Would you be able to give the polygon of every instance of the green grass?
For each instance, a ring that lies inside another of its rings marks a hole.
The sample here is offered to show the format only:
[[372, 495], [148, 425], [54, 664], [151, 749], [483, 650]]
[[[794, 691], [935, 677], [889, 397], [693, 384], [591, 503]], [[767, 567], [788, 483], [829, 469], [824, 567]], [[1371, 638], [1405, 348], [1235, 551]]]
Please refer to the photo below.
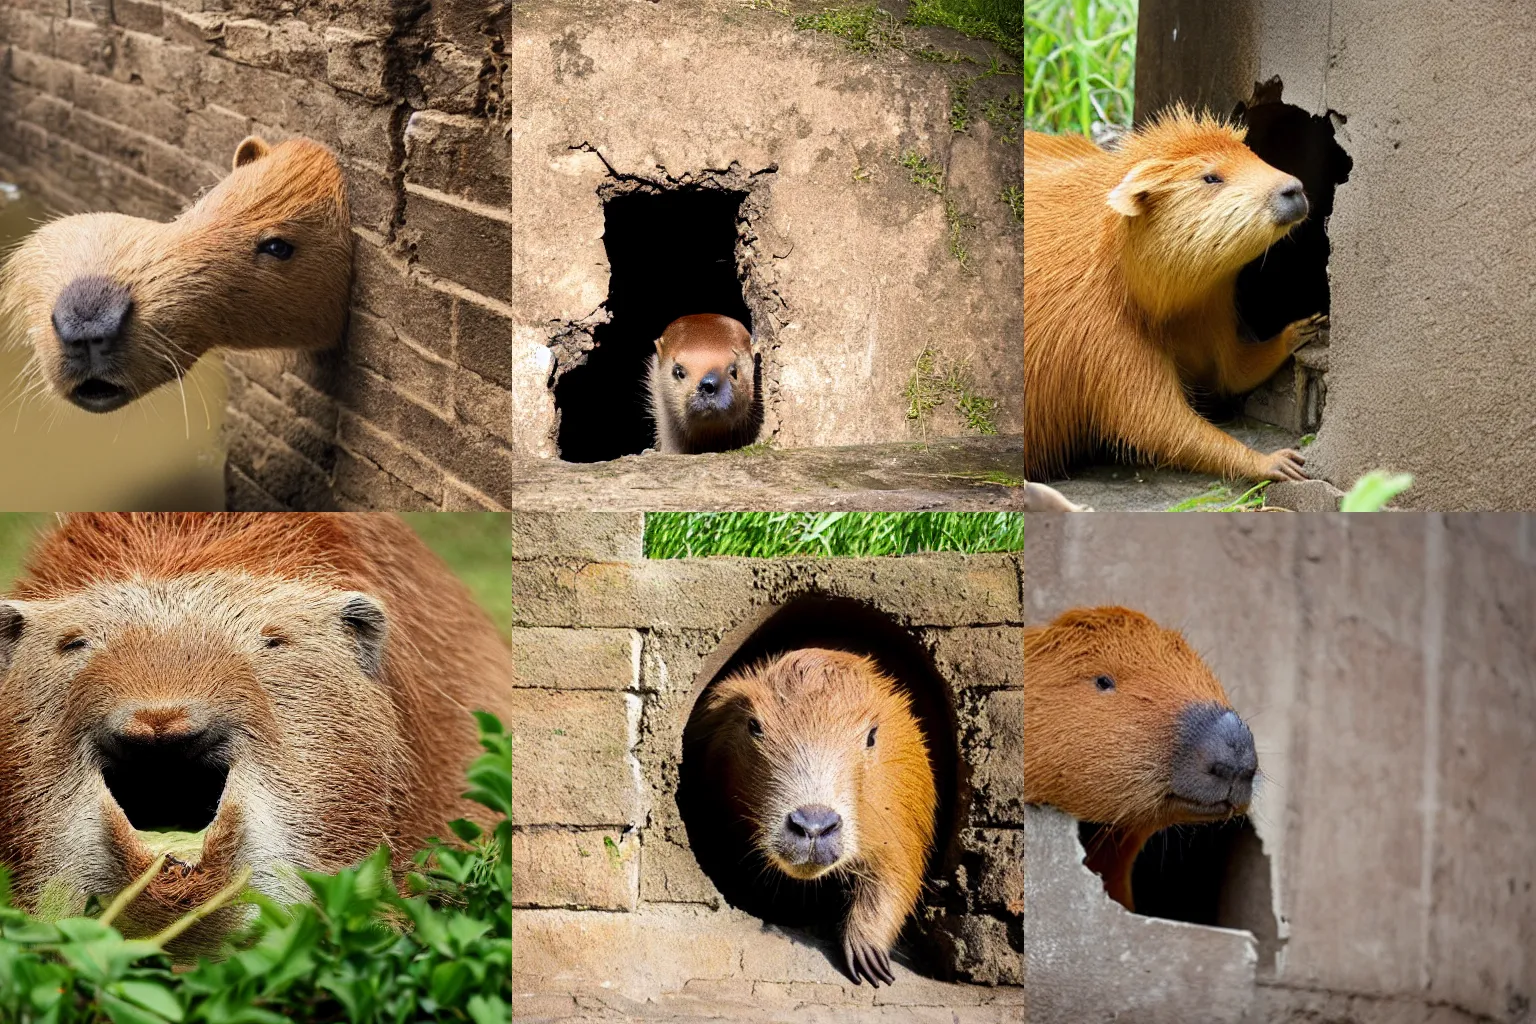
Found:
[[[781, 6], [773, 0], [753, 0], [751, 6], [790, 15], [797, 30], [822, 32], [842, 39], [856, 52], [870, 52], [885, 48], [906, 48], [901, 27], [939, 26], [953, 29], [967, 36], [993, 42], [1017, 61], [1022, 57], [1024, 43], [1024, 19], [1019, 0], [913, 0], [903, 20], [875, 2], [829, 4], [814, 13], [792, 14], [787, 5]], [[930, 48], [913, 50], [922, 59], [948, 61], [950, 57]]]
[[1024, 118], [1027, 127], [1038, 131], [1089, 133], [1095, 120], [1114, 125], [1129, 125], [1133, 109], [1133, 85], [1137, 0], [1023, 0], [1028, 38], [1023, 54], [1024, 78]]
[[905, 150], [898, 159], [899, 165], [908, 171], [911, 182], [926, 190], [942, 195], [944, 191], [943, 168], [915, 150]]
[[906, 23], [915, 26], [937, 26], [950, 28], [971, 37], [989, 40], [1018, 60], [1024, 51], [1024, 10], [1019, 0], [913, 0], [908, 9]]
[[1025, 518], [1022, 513], [881, 513], [859, 512], [808, 513], [741, 512], [737, 513], [648, 513], [645, 518], [645, 553], [647, 558], [674, 558], [725, 555], [755, 557], [859, 557], [947, 551], [971, 553], [1022, 550]]
[[[310, 902], [286, 906], [243, 888], [244, 878], [155, 937], [127, 939], [110, 924], [160, 866], [160, 862], [96, 915], [45, 921], [12, 906], [6, 872], [0, 868], [0, 1021], [18, 1024], [279, 1024], [290, 1021], [378, 1024], [425, 1021], [505, 1024], [511, 1016], [511, 738], [493, 716], [479, 714], [484, 754], [468, 768], [468, 795], [501, 819], [490, 833], [463, 819], [451, 824], [459, 842], [452, 847], [434, 842], [417, 856], [406, 882], [411, 898], [399, 897], [391, 874], [387, 847], [356, 866], [331, 875], [300, 872], [312, 893]], [[228, 940], [221, 956], [174, 968], [162, 947], [208, 908], [228, 902], [253, 903], [254, 923]]]
[[991, 418], [998, 401], [978, 394], [968, 362], [949, 359], [930, 346], [920, 352], [903, 390], [903, 396], [908, 402], [907, 418], [920, 425], [925, 434], [932, 411], [951, 400], [966, 427], [976, 433], [989, 436], [997, 434]]
[[1223, 512], [1254, 511], [1264, 507], [1264, 494], [1270, 481], [1263, 481], [1239, 493], [1225, 483], [1214, 483], [1203, 493], [1181, 501], [1170, 507], [1167, 511], [1176, 512], [1194, 511]]

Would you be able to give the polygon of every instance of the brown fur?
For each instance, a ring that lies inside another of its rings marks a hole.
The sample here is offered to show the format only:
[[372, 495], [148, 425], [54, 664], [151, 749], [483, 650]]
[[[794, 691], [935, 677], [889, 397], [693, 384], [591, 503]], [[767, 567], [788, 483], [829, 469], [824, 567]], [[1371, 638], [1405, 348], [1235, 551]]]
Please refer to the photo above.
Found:
[[[887, 953], [917, 901], [935, 830], [936, 789], [925, 743], [907, 697], [869, 659], [844, 652], [806, 647], [718, 683], [704, 696], [703, 723], [705, 775], [724, 789], [768, 863], [791, 877], [812, 878], [822, 873], [840, 873], [853, 878], [853, 902], [844, 926], [844, 952], [852, 977], [891, 981]], [[841, 860], [821, 871], [787, 862], [778, 847], [787, 814], [808, 803], [831, 807], [842, 815], [844, 833]], [[754, 737], [748, 724], [756, 720], [762, 733]], [[877, 729], [874, 746], [867, 745], [870, 729]]]
[[[649, 363], [648, 382], [657, 450], [664, 453], [685, 454], [731, 450], [753, 443], [758, 431], [754, 352], [751, 337], [745, 326], [731, 317], [714, 314], [698, 314], [682, 317], [669, 324], [655, 344], [657, 351]], [[731, 388], [731, 401], [726, 409], [701, 409], [700, 379], [712, 372]]]
[[[1088, 143], [1025, 133], [1025, 284], [1026, 476], [1053, 479], [1101, 446], [1124, 457], [1236, 478], [1303, 479], [1301, 455], [1287, 449], [1266, 456], [1242, 444], [1200, 416], [1189, 404], [1185, 389], [1226, 396], [1249, 391], [1269, 377], [1294, 350], [1317, 334], [1320, 318], [1298, 322], [1262, 343], [1241, 339], [1233, 292], [1238, 272], [1294, 226], [1277, 224], [1270, 203], [1279, 190], [1300, 183], [1265, 163], [1243, 144], [1243, 130], [1178, 108], [1126, 137], [1114, 153]], [[1219, 184], [1202, 181], [1207, 173], [1221, 177]]]
[[[1191, 702], [1209, 702], [1231, 707], [1222, 685], [1178, 631], [1162, 628], [1145, 615], [1119, 606], [1067, 611], [1050, 624], [1025, 630], [1025, 743], [1024, 774], [1026, 802], [1053, 805], [1079, 819], [1105, 825], [1090, 848], [1089, 865], [1104, 878], [1110, 896], [1131, 908], [1131, 872], [1137, 855], [1151, 835], [1176, 823], [1196, 821], [1170, 798], [1169, 779], [1178, 713]], [[1113, 693], [1100, 692], [1094, 682], [1101, 674], [1115, 681]]]
[[[237, 148], [232, 172], [172, 222], [160, 223], [115, 213], [94, 213], [63, 217], [44, 225], [22, 242], [0, 273], [0, 315], [21, 325], [24, 343], [32, 347], [40, 376], [55, 393], [71, 400], [76, 388], [93, 377], [114, 384], [136, 398], [180, 377], [209, 349], [324, 349], [341, 341], [349, 304], [352, 242], [342, 172], [331, 151], [308, 139], [295, 139], [271, 146], [252, 136]], [[89, 371], [67, 365], [52, 317], [61, 294], [73, 280], [101, 276], [128, 290], [133, 302], [121, 344], [111, 366]], [[278, 237], [295, 247], [288, 260], [258, 251], [257, 246]]]
[[[64, 875], [89, 893], [115, 893], [153, 860], [108, 791], [93, 754], [99, 734], [175, 736], [215, 722], [233, 726], [230, 775], [198, 865], [169, 863], [127, 918], [139, 928], [156, 927], [220, 888], [243, 863], [256, 868], [255, 885], [272, 895], [296, 894], [272, 864], [335, 871], [388, 842], [401, 868], [428, 835], [445, 835], [447, 820], [476, 813], [463, 798], [465, 767], [479, 749], [471, 709], [509, 714], [511, 653], [462, 585], [401, 520], [391, 515], [295, 514], [74, 514], [37, 544], [0, 617], [0, 705], [0, 861], [15, 869], [18, 893], [31, 899], [45, 878]], [[84, 638], [79, 652], [64, 646]]]

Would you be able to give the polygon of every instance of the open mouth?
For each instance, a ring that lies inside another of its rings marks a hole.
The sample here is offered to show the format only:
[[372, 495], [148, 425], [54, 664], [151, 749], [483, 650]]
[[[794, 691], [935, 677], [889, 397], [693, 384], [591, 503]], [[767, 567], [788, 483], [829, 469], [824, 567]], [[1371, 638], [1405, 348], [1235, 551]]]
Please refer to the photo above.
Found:
[[111, 412], [127, 404], [132, 397], [131, 392], [119, 385], [99, 378], [89, 378], [72, 388], [68, 395], [69, 399], [79, 407], [91, 412], [102, 413]]

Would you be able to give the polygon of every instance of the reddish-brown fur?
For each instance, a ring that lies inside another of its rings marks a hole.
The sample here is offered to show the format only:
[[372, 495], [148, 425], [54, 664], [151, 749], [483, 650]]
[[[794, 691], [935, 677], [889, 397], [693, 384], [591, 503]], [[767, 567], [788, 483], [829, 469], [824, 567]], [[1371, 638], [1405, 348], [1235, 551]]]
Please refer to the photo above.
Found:
[[[1222, 685], [1179, 632], [1161, 627], [1145, 615], [1119, 606], [1071, 610], [1047, 625], [1025, 629], [1024, 777], [1026, 802], [1052, 805], [1081, 820], [1105, 825], [1089, 852], [1089, 865], [1104, 878], [1110, 896], [1131, 908], [1131, 870], [1143, 844], [1155, 833], [1176, 823], [1208, 819], [1190, 817], [1170, 796], [1169, 783], [1178, 714], [1192, 702], [1209, 702], [1231, 707]], [[1102, 675], [1115, 681], [1114, 693], [1100, 692], [1094, 681]]]
[[[813, 878], [821, 872], [789, 865], [775, 849], [785, 817], [797, 807], [813, 803], [837, 809], [844, 822], [846, 844], [838, 861], [824, 870], [853, 877], [853, 901], [844, 928], [844, 954], [854, 980], [891, 981], [887, 953], [917, 901], [935, 831], [936, 789], [926, 745], [908, 698], [869, 659], [845, 652], [806, 647], [718, 683], [705, 695], [701, 721], [705, 775], [721, 787], [768, 863], [792, 877]], [[751, 722], [760, 724], [761, 735], [753, 735]]]
[[[511, 681], [510, 650], [464, 587], [402, 520], [390, 514], [74, 514], [38, 542], [4, 609], [23, 608], [26, 615], [6, 621], [12, 643], [46, 621], [40, 611], [105, 586], [193, 586], [196, 581], [252, 578], [327, 593], [360, 592], [381, 604], [388, 627], [376, 678], [355, 680], [349, 692], [334, 672], [306, 670], [305, 637], [257, 608], [238, 626], [294, 653], [286, 670], [263, 669], [227, 619], [201, 630], [129, 626], [73, 670], [66, 690], [29, 718], [18, 709], [29, 683], [15, 663], [0, 679], [0, 861], [15, 869], [19, 893], [34, 896], [52, 847], [85, 842], [85, 861], [111, 861], [95, 875], [116, 885], [146, 869], [152, 860], [119, 810], [106, 806], [102, 820], [111, 840], [83, 840], [72, 823], [55, 832], [46, 822], [49, 782], [62, 773], [94, 771], [80, 762], [82, 739], [120, 708], [143, 707], [122, 731], [177, 733], [211, 709], [236, 718], [262, 763], [281, 765], [283, 774], [267, 781], [311, 810], [313, 819], [281, 822], [284, 834], [297, 844], [296, 866], [334, 871], [388, 842], [402, 867], [428, 835], [444, 835], [447, 821], [476, 812], [462, 797], [465, 766], [479, 752], [473, 709], [508, 715]], [[263, 809], [223, 801], [197, 867], [169, 864], [129, 915], [145, 928], [174, 916], [228, 882], [248, 823], [259, 821]], [[297, 719], [321, 732], [300, 744], [286, 733], [278, 702], [301, 709]], [[90, 633], [96, 616], [87, 614], [55, 642]], [[291, 692], [273, 693], [260, 678], [279, 678]]]
[[[25, 335], [19, 340], [33, 349], [40, 378], [61, 397], [72, 398], [83, 381], [97, 377], [138, 397], [183, 375], [208, 349], [323, 349], [341, 341], [349, 304], [352, 240], [342, 172], [332, 151], [308, 139], [294, 139], [272, 146], [253, 136], [237, 147], [231, 173], [171, 222], [161, 223], [114, 213], [92, 213], [64, 217], [44, 225], [22, 242], [0, 275], [0, 310], [8, 310]], [[65, 287], [81, 278], [104, 278], [128, 290], [133, 305], [113, 366], [88, 371], [68, 366], [52, 317]], [[257, 247], [278, 238], [293, 244], [292, 256], [281, 260]]]
[[[760, 425], [757, 409], [753, 339], [744, 325], [731, 317], [715, 314], [695, 314], [672, 320], [655, 343], [657, 351], [648, 368], [650, 406], [655, 425], [655, 448], [662, 453], [691, 454], [735, 449], [753, 443]], [[710, 374], [730, 390], [731, 401], [723, 410], [700, 398], [700, 381]]]
[[1101, 447], [1131, 459], [1227, 476], [1278, 480], [1304, 478], [1301, 455], [1289, 449], [1263, 456], [1217, 428], [1191, 408], [1186, 390], [1228, 395], [1244, 393], [1266, 380], [1296, 348], [1316, 335], [1322, 319], [1302, 320], [1262, 343], [1241, 338], [1233, 293], [1238, 272], [1295, 225], [1278, 223], [1272, 205], [1275, 194], [1300, 183], [1265, 163], [1244, 145], [1242, 129], [1177, 109], [1125, 137], [1115, 152], [1101, 151], [1089, 141], [1025, 133], [1025, 473], [1033, 479], [1052, 479]]

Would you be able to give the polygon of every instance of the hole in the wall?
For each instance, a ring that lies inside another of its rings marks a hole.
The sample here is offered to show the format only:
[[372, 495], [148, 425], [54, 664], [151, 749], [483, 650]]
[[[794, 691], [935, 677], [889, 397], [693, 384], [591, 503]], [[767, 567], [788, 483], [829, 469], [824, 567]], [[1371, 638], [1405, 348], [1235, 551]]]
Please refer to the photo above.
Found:
[[557, 443], [561, 459], [574, 462], [603, 461], [641, 452], [653, 445], [654, 428], [647, 401], [646, 371], [656, 340], [670, 321], [696, 312], [731, 315], [752, 330], [753, 323], [743, 290], [738, 258], [739, 230], [748, 191], [718, 187], [711, 182], [667, 188], [638, 187], [626, 181], [623, 188], [608, 186], [604, 202], [604, 243], [611, 272], [606, 306], [610, 319], [592, 330], [593, 346], [582, 363], [563, 372], [555, 382], [555, 402], [559, 417]]
[[[934, 851], [929, 859], [927, 878], [932, 883], [952, 873], [959, 858], [958, 823], [965, 820], [954, 698], [920, 641], [882, 612], [861, 602], [809, 594], [792, 600], [763, 620], [735, 649], [706, 662], [707, 679], [700, 679], [684, 734], [677, 800], [693, 854], [729, 904], [773, 924], [808, 929], [821, 938], [836, 941], [850, 895], [845, 881], [799, 882], [769, 868], [741, 837], [720, 825], [733, 814], [698, 765], [695, 710], [708, 686], [744, 669], [797, 648], [825, 647], [868, 656], [907, 693], [924, 734], [939, 798]], [[920, 915], [914, 914], [903, 934], [908, 944], [896, 957], [922, 973], [943, 974], [946, 968], [928, 963], [933, 948], [912, 924]]]
[[[1132, 875], [1132, 894], [1138, 914], [1204, 925], [1252, 931], [1258, 944], [1260, 976], [1273, 973], [1281, 941], [1273, 908], [1270, 859], [1248, 817], [1214, 824], [1179, 826], [1159, 832], [1148, 841], [1137, 858]], [[1084, 823], [1080, 828], [1086, 850], [1099, 826]]]
[[1255, 339], [1271, 338], [1290, 323], [1330, 309], [1329, 275], [1330, 243], [1326, 232], [1337, 186], [1348, 180], [1353, 161], [1335, 139], [1335, 118], [1341, 124], [1345, 118], [1331, 111], [1324, 115], [1312, 115], [1300, 107], [1280, 101], [1284, 83], [1277, 77], [1255, 87], [1252, 99], [1237, 106], [1233, 117], [1248, 127], [1246, 143], [1260, 157], [1278, 169], [1297, 177], [1303, 184], [1311, 208], [1307, 220], [1272, 246], [1263, 257], [1245, 266], [1237, 282], [1237, 307], [1242, 321]]

